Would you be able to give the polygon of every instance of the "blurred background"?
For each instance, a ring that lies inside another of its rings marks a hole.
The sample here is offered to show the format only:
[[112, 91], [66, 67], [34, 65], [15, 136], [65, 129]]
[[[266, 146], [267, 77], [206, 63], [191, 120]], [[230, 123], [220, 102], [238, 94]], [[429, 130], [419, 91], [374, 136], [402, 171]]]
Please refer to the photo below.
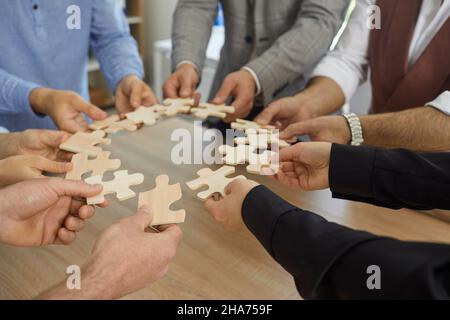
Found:
[[[161, 88], [165, 80], [170, 75], [171, 36], [172, 16], [178, 0], [116, 0], [118, 6], [122, 7], [127, 17], [131, 32], [138, 43], [141, 55], [144, 62], [146, 73], [146, 79], [160, 99], [162, 98]], [[210, 88], [219, 58], [224, 39], [223, 19], [220, 6], [209, 44], [205, 66], [202, 76], [202, 83], [199, 89], [204, 100], [208, 96]], [[89, 66], [91, 98], [94, 104], [107, 108], [113, 104], [112, 96], [99, 69], [99, 65], [92, 55]], [[364, 84], [346, 109], [361, 114], [367, 113], [371, 96], [370, 85]], [[356, 0], [352, 0], [349, 12], [353, 9]], [[339, 36], [345, 28], [345, 24], [333, 44], [336, 44]]]

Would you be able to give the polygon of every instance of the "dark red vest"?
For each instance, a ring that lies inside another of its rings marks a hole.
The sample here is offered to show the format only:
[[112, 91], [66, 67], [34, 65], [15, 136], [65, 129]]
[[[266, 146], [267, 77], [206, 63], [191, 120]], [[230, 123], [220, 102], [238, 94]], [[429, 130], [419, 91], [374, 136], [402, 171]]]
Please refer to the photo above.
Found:
[[372, 112], [377, 113], [392, 112], [421, 106], [433, 100], [444, 91], [450, 90], [450, 19], [448, 19], [413, 66], [408, 70], [408, 55], [418, 16], [421, 8], [422, 0], [378, 0], [377, 4], [381, 10], [381, 29], [371, 31], [369, 50], [369, 57], [371, 72], [371, 79], [373, 91]]

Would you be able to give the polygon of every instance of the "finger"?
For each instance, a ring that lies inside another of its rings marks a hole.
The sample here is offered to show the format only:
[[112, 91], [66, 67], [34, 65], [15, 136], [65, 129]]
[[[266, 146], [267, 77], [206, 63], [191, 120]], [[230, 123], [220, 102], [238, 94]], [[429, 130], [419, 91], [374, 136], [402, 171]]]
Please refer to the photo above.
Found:
[[295, 167], [293, 162], [283, 162], [282, 164], [281, 162], [280, 169], [285, 173], [289, 172], [293, 172], [295, 171]]
[[213, 104], [217, 104], [219, 105], [223, 104], [227, 101], [235, 87], [235, 85], [234, 81], [232, 81], [225, 79], [221, 87], [212, 101]]
[[169, 225], [162, 229], [159, 230], [161, 230], [161, 234], [167, 237], [173, 241], [174, 241], [175, 246], [177, 247], [181, 241], [183, 235], [181, 229], [176, 225]]
[[71, 136], [68, 132], [60, 131], [45, 130], [41, 132], [39, 137], [40, 137], [41, 142], [47, 146], [55, 148], [57, 148]]
[[41, 157], [38, 162], [37, 167], [42, 171], [50, 173], [65, 173], [71, 170], [73, 165], [69, 162], [62, 162], [54, 161]]
[[130, 222], [135, 225], [140, 229], [138, 230], [144, 231], [150, 226], [153, 218], [153, 215], [150, 208], [146, 206], [141, 206], [135, 214], [125, 219], [129, 219]]
[[273, 121], [276, 117], [281, 111], [281, 104], [277, 103], [272, 103], [266, 108], [255, 118], [255, 122], [256, 122], [263, 125], [267, 125], [273, 122]]
[[279, 152], [279, 162], [297, 162], [300, 157], [300, 152], [301, 144], [296, 144], [296, 145], [281, 149]]
[[65, 228], [61, 228], [58, 230], [57, 237], [57, 243], [59, 243], [65, 245], [71, 244], [71, 243], [75, 241], [76, 237], [76, 233], [72, 231], [70, 231]]
[[94, 120], [104, 120], [108, 115], [107, 113], [102, 110], [98, 107], [85, 101], [80, 97], [79, 97], [75, 103], [75, 105], [76, 109], [84, 113], [89, 117]]
[[190, 78], [186, 77], [181, 77], [181, 83], [180, 94], [181, 98], [190, 98], [194, 95], [195, 85], [196, 84], [193, 84]]
[[280, 133], [280, 139], [284, 139], [285, 140], [304, 135], [310, 135], [311, 133], [311, 121], [304, 121], [296, 123], [295, 123], [288, 126], [285, 130]]
[[179, 84], [178, 78], [174, 76], [173, 76], [168, 80], [166, 81], [163, 87], [163, 94], [165, 98], [178, 98], [178, 94]]
[[82, 205], [78, 211], [78, 215], [81, 219], [86, 220], [91, 219], [95, 214], [95, 209], [93, 206], [87, 205]]
[[121, 90], [116, 90], [115, 99], [115, 105], [118, 112], [121, 117], [126, 113], [131, 111], [133, 110], [130, 104], [129, 103], [129, 99], [123, 93]]
[[79, 211], [84, 204], [84, 202], [80, 200], [74, 199], [72, 199], [70, 209], [70, 214], [75, 216], [79, 216]]
[[68, 152], [60, 150], [59, 150], [56, 156], [56, 159], [66, 162], [70, 162], [73, 156], [73, 153]]
[[154, 93], [148, 86], [146, 90], [144, 93], [143, 93], [141, 102], [143, 106], [148, 107], [158, 104], [159, 104], [159, 102]]
[[196, 108], [198, 107], [201, 101], [201, 93], [199, 92], [195, 92], [194, 95], [194, 102], [193, 107]]
[[65, 219], [64, 226], [65, 228], [70, 231], [75, 232], [80, 232], [84, 227], [84, 221], [81, 219], [73, 216], [69, 216]]
[[218, 214], [220, 211], [220, 207], [223, 206], [223, 199], [218, 201], [216, 201], [212, 198], [208, 198], [204, 203], [204, 206], [207, 212], [217, 221], [221, 221], [224, 219], [221, 219], [219, 214]]
[[132, 108], [136, 109], [140, 107], [142, 104], [142, 96], [144, 88], [145, 85], [141, 83], [136, 81], [137, 82], [134, 82], [131, 88], [130, 100], [130, 104]]

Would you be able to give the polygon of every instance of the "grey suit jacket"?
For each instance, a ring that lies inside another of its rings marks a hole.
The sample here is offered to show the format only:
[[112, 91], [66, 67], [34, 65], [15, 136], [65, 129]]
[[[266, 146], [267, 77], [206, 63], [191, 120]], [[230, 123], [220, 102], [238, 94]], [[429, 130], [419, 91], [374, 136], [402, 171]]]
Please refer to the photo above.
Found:
[[[223, 6], [225, 23], [225, 43], [221, 53], [221, 58], [212, 89], [211, 96], [215, 95], [227, 75], [246, 66], [252, 69], [258, 77], [262, 88], [262, 94], [256, 101], [260, 104], [266, 104], [281, 97], [294, 94], [304, 88], [305, 76], [325, 54], [342, 23], [343, 13], [350, 0], [220, 0]], [[172, 37], [174, 48], [172, 58], [173, 69], [183, 60], [190, 60], [202, 71], [204, 63], [206, 51], [213, 24], [217, 14], [219, 0], [179, 0], [173, 19]]]

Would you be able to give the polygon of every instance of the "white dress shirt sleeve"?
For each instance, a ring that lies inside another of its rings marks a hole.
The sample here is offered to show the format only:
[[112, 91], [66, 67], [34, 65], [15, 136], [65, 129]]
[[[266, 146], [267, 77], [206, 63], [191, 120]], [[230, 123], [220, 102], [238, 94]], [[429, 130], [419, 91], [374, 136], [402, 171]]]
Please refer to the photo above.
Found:
[[433, 101], [426, 104], [426, 106], [431, 106], [449, 116], [450, 116], [450, 91], [446, 91], [440, 95]]
[[335, 49], [327, 54], [317, 66], [313, 72], [311, 77], [316, 77], [321, 76], [330, 78], [336, 82], [341, 88], [348, 102], [355, 93], [358, 87], [366, 81], [368, 73], [368, 54], [370, 30], [367, 25], [369, 17], [368, 9], [374, 2], [374, 0], [358, 0], [347, 27], [337, 45]]

